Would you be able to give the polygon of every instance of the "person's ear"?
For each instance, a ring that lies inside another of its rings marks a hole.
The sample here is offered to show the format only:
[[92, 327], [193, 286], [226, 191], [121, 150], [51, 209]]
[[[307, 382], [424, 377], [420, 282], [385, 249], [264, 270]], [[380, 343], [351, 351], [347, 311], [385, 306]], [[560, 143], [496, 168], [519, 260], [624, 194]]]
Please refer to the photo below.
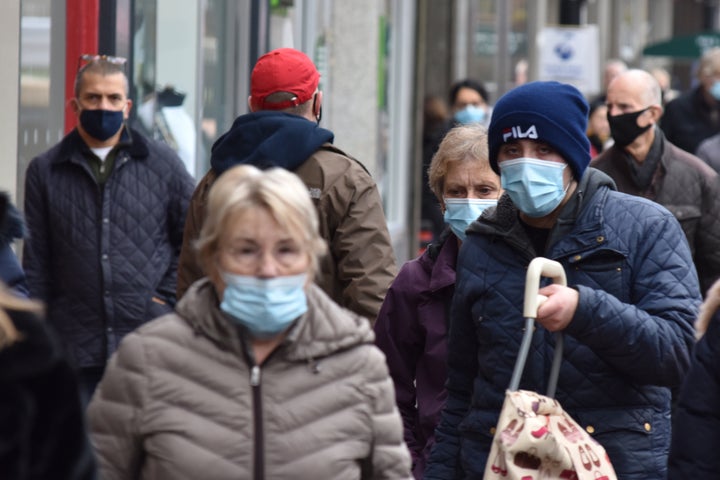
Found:
[[649, 111], [652, 117], [654, 123], [659, 123], [660, 119], [661, 118], [663, 113], [663, 109], [662, 106], [658, 105], [652, 105], [649, 107]]
[[126, 121], [129, 117], [129, 115], [133, 105], [132, 99], [128, 99], [126, 104], [124, 108], [123, 109], [123, 116]]
[[248, 101], [248, 107], [250, 112], [255, 112], [257, 111], [254, 107], [253, 105], [252, 96], [248, 96], [247, 103]]
[[315, 94], [315, 98], [313, 102], [313, 112], [312, 112], [315, 118], [315, 119], [319, 121], [321, 116], [322, 102], [322, 92], [318, 90]]
[[79, 115], [80, 113], [81, 108], [79, 104], [79, 102], [76, 97], [69, 99], [66, 104], [67, 107], [71, 108], [71, 109], [75, 115]]

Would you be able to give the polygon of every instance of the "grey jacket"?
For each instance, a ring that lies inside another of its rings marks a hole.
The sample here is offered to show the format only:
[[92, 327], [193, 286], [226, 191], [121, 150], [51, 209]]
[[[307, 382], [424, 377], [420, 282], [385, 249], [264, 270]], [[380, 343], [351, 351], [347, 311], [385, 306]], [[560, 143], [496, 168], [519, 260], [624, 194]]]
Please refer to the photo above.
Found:
[[307, 313], [298, 319], [284, 342], [257, 368], [239, 332], [219, 309], [214, 287], [205, 279], [196, 282], [178, 304], [177, 313], [164, 316], [128, 335], [111, 362], [87, 412], [103, 480], [128, 479], [176, 480], [189, 479], [411, 479], [409, 453], [403, 441], [401, 420], [394, 401], [394, 392], [383, 354], [372, 344], [374, 336], [367, 320], [337, 306], [316, 285], [309, 288]]

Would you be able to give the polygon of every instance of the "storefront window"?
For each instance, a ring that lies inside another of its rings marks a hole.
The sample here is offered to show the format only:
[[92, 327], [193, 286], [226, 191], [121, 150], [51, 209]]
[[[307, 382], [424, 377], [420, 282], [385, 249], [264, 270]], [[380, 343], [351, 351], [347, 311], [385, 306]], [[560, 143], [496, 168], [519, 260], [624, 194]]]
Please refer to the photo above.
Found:
[[[19, 157], [18, 171], [24, 172], [32, 158], [48, 149], [63, 137], [64, 91], [64, 52], [65, 48], [64, 33], [64, 2], [51, 2], [51, 0], [25, 0], [21, 4], [20, 96], [18, 153]], [[22, 181], [18, 192], [22, 196]]]
[[[467, 43], [465, 50], [467, 54], [467, 70], [465, 76], [482, 82], [487, 88], [493, 102], [509, 87], [526, 81], [528, 52], [527, 31], [527, 11], [526, 0], [513, 0], [505, 7], [509, 15], [508, 19], [500, 18], [499, 3], [493, 0], [476, 0], [469, 3]], [[507, 50], [510, 58], [500, 63], [498, 57], [501, 35], [505, 33], [503, 23], [507, 26]], [[498, 85], [498, 81], [505, 81], [506, 85], [502, 89]], [[499, 72], [497, 68], [504, 68], [508, 71]]]

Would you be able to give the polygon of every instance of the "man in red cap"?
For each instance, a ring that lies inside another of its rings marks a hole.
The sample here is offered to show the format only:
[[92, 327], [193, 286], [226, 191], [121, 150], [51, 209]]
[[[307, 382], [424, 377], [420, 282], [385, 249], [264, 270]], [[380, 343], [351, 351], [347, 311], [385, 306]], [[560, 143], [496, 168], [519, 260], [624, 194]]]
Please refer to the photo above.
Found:
[[196, 188], [187, 217], [178, 274], [178, 299], [182, 296], [194, 281], [203, 276], [192, 246], [202, 225], [208, 192], [215, 179], [225, 171], [238, 164], [250, 164], [260, 168], [281, 167], [294, 172], [305, 182], [318, 210], [321, 233], [329, 245], [329, 254], [323, 259], [318, 283], [336, 302], [374, 322], [386, 292], [396, 272], [395, 260], [379, 193], [376, 184], [362, 164], [333, 145], [334, 133], [319, 126], [322, 104], [322, 92], [318, 90], [320, 75], [310, 58], [302, 52], [289, 48], [281, 48], [265, 54], [257, 62], [251, 74], [251, 93], [248, 102], [251, 113], [239, 116], [228, 131], [217, 140], [212, 149], [211, 168]]

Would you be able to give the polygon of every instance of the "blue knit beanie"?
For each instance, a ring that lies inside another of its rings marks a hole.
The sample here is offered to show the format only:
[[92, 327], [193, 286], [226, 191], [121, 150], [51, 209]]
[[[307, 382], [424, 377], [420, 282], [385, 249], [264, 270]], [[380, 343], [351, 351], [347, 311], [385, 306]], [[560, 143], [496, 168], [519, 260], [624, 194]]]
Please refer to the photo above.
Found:
[[589, 106], [583, 95], [574, 86], [552, 81], [536, 81], [519, 86], [509, 91], [500, 98], [494, 106], [488, 132], [490, 166], [500, 175], [497, 158], [501, 145], [509, 140], [524, 138], [542, 141], [555, 148], [571, 168], [576, 180], [580, 180], [590, 161], [590, 145], [586, 132]]

